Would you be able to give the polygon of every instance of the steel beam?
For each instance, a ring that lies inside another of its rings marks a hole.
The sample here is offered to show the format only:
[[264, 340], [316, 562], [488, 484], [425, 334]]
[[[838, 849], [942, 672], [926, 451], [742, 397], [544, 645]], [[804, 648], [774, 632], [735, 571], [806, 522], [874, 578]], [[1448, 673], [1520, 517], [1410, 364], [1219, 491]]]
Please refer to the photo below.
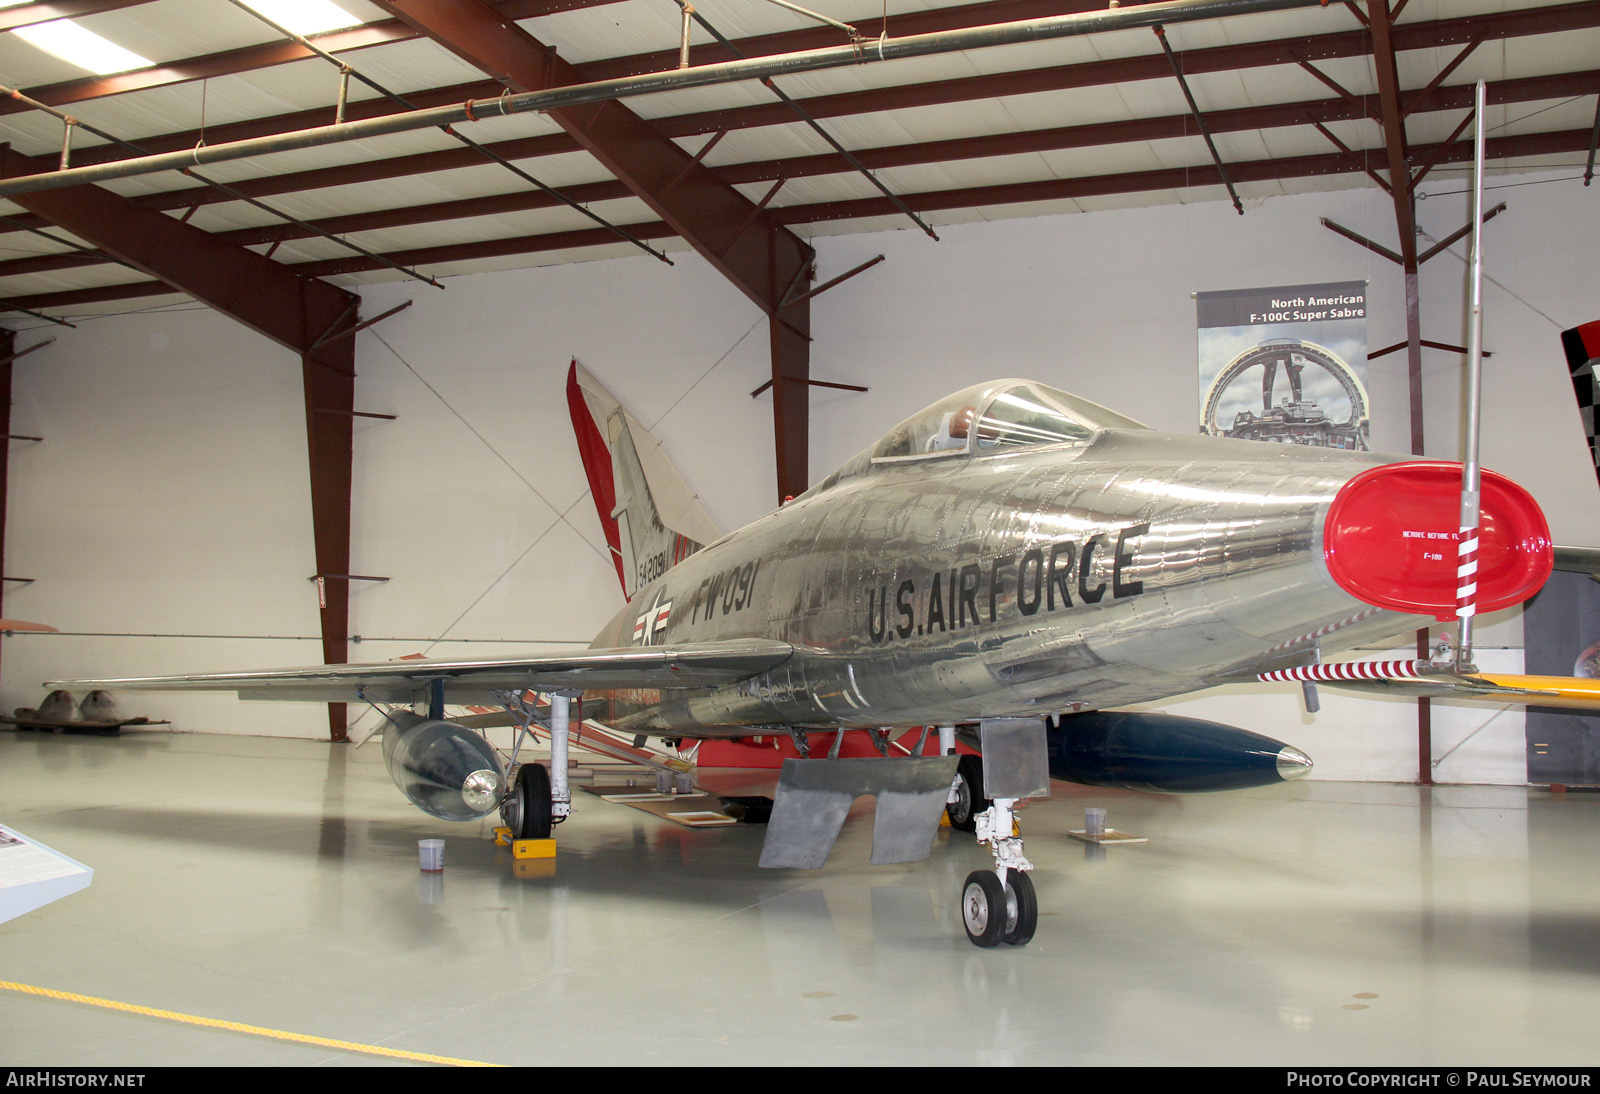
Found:
[[[1442, 41], [1472, 41], [1600, 25], [1600, 0], [1590, 3], [1489, 17], [1473, 17], [1395, 28], [1395, 43], [1401, 50], [1433, 45], [1430, 35]], [[241, 192], [258, 197], [313, 188], [344, 185], [475, 165], [466, 151], [453, 149], [240, 181], [234, 184]], [[1357, 31], [1290, 41], [1187, 51], [1184, 60], [1188, 71], [1291, 62], [1302, 50], [1318, 57], [1347, 56], [1366, 52], [1365, 35]], [[1019, 94], [1049, 86], [1084, 86], [1101, 78], [1154, 78], [1163, 75], [1154, 58], [1135, 58], [982, 77], [988, 94]], [[800, 100], [806, 110], [831, 116], [950, 101], [960, 80]], [[671, 137], [790, 122], [789, 112], [754, 106], [652, 120], [652, 126]], [[208, 143], [262, 137], [326, 121], [326, 110], [210, 127], [204, 135]], [[1208, 113], [1207, 122], [1220, 131], [1230, 130], [1229, 116], [1264, 112], [1246, 128], [1292, 123], [1298, 119], [1277, 120], [1282, 111], [1304, 106], [1312, 120], [1329, 121], [1355, 116], [1349, 106], [1290, 105]], [[1593, 82], [1574, 87], [1570, 76], [1504, 81], [1491, 88], [1491, 102], [1511, 101], [1504, 89], [1526, 86], [1516, 101], [1541, 97], [1563, 98], [1590, 93]], [[576, 151], [579, 145], [563, 132], [491, 143], [486, 147], [512, 160]], [[488, 81], [412, 94], [420, 106], [435, 106], [498, 93], [499, 85]], [[1154, 140], [1183, 133], [1153, 122], [1137, 121], [1103, 127], [1077, 127], [1089, 133], [1099, 128], [1123, 140]], [[224, 199], [223, 195], [188, 188], [136, 199], [155, 208], [184, 208]], [[1420, 109], [1446, 109], [1468, 103], [1459, 87], [1441, 92], [1408, 93], [1403, 107], [1407, 113]], [[142, 139], [142, 144], [155, 152], [194, 147], [202, 134], [190, 131]], [[89, 164], [116, 159], [117, 149], [103, 147], [79, 150], [76, 163]], [[390, 105], [380, 99], [352, 105], [351, 118], [387, 113]], [[993, 155], [1010, 154], [1003, 142], [1017, 138], [1002, 135], [986, 139]], [[1141, 65], [1150, 71], [1109, 72], [1108, 65]], [[609, 61], [583, 66], [585, 76], [604, 70]], [[763, 178], [795, 177], [786, 160], [781, 171]], [[1544, 96], [1534, 86], [1549, 80]], [[827, 157], [806, 157], [805, 162], [822, 162]], [[894, 161], [882, 161], [868, 166], [892, 166]], [[1066, 142], [1052, 147], [1080, 146]]]
[[[336, 338], [301, 353], [301, 362], [308, 447], [316, 572], [321, 575], [350, 573], [351, 565], [350, 535], [353, 458], [355, 355], [356, 338]], [[319, 612], [324, 664], [348, 663], [349, 607], [349, 581], [319, 581]], [[328, 704], [331, 741], [348, 741], [346, 703], [332, 703]], [[357, 316], [353, 308], [348, 314], [352, 323]]]
[[[1212, 164], [1122, 174], [1049, 180], [903, 195], [904, 201], [920, 211], [963, 208], [1221, 185]], [[420, 264], [448, 263], [618, 243], [614, 234], [594, 228], [391, 252], [389, 259]], [[1341, 153], [1283, 159], [1238, 162], [1230, 166], [1234, 178], [1242, 183], [1351, 173], [1352, 169]], [[138, 299], [172, 293], [173, 289], [159, 282], [140, 282], [32, 295], [13, 302], [32, 308], [67, 308], [127, 299]], [[894, 207], [882, 198], [783, 207], [774, 214], [786, 224], [825, 222], [894, 214]], [[1560, 154], [1587, 148], [1588, 129], [1492, 139], [1489, 144], [1491, 158]], [[380, 267], [354, 256], [298, 263], [292, 268], [303, 274], [322, 277], [367, 272]], [[663, 222], [627, 224], [630, 233], [646, 239], [670, 238], [674, 231]], [[1442, 161], [1466, 157], [1466, 148]], [[1381, 150], [1373, 155], [1380, 167], [1383, 163]]]
[[[15, 331], [0, 327], [0, 436], [10, 436], [13, 382], [13, 363], [18, 355], [15, 351]], [[8, 500], [9, 440], [0, 441], [0, 575], [5, 571], [5, 536], [8, 511]], [[0, 580], [0, 617], [4, 616], [3, 598], [4, 582]]]
[[[291, 63], [314, 56], [310, 51], [292, 41], [274, 41], [215, 53], [179, 59], [125, 73], [80, 78], [25, 90], [29, 96], [53, 106], [138, 91], [148, 90]], [[316, 36], [317, 45], [331, 52], [342, 52], [414, 39], [418, 34], [398, 20], [381, 20]], [[494, 6], [508, 19], [521, 19], [618, 2], [614, 0], [498, 0]], [[141, 0], [70, 0], [68, 5], [89, 9], [79, 15], [145, 1]], [[0, 100], [0, 115], [27, 109], [16, 103]], [[0, 17], [18, 18], [16, 11], [5, 11]], [[37, 8], [56, 5], [29, 5]], [[0, 29], [10, 29], [3, 22]]]
[[[1192, 136], [1187, 114], [924, 142], [856, 150], [857, 159], [874, 169]], [[404, 225], [547, 208], [555, 203], [545, 195], [528, 191], [517, 192], [324, 218], [312, 223], [333, 234], [351, 234]], [[472, 161], [452, 150], [248, 180], [231, 184], [244, 193], [277, 193], [364, 182], [462, 166]], [[1214, 132], [1252, 131], [1365, 117], [1360, 109], [1339, 98], [1214, 111], [1205, 116]], [[723, 180], [734, 185], [845, 172], [853, 167], [833, 152], [722, 166], [712, 169]], [[1504, 81], [1490, 85], [1490, 100], [1499, 104], [1587, 95], [1600, 79], [1600, 69]], [[0, 261], [0, 277], [94, 264], [108, 259], [92, 252], [64, 252]], [[304, 232], [289, 225], [272, 224], [217, 233], [218, 237], [248, 247], [304, 237]], [[177, 209], [212, 200], [216, 193], [186, 188], [132, 199], [148, 208]], [[564, 134], [498, 142], [487, 146], [510, 159], [543, 154], [552, 139], [576, 147]], [[1435, 89], [1422, 107], [1408, 97], [1406, 110], [1455, 110], [1470, 103], [1471, 85]], [[590, 203], [618, 199], [630, 193], [621, 183], [609, 180], [566, 187], [563, 192], [575, 200]], [[1435, 153], [1440, 156], [1454, 145], [1441, 143]], [[0, 234], [23, 227], [0, 226]]]
[[[1367, 23], [1371, 36], [1374, 71], [1379, 90], [1379, 103], [1404, 282], [1408, 380], [1412, 454], [1423, 455], [1424, 441], [1419, 266], [1416, 238], [1414, 185], [1410, 169], [1394, 40], [1394, 29], [1388, 0], [1368, 0]], [[1432, 785], [1431, 705], [1425, 697], [1417, 701], [1418, 747], [1418, 784]], [[1426, 627], [1417, 632], [1418, 657], [1428, 656], [1429, 636]]]
[[[772, 315], [789, 284], [808, 269], [814, 255], [807, 244], [761, 215], [750, 201], [620, 102], [599, 102], [548, 111], [551, 118], [653, 210], [765, 312]], [[381, 5], [462, 58], [517, 92], [529, 92], [584, 82], [581, 73], [538, 40], [503, 20], [481, 0], [377, 0]], [[742, 232], [738, 228], [754, 217], [753, 227]]]
[[[629, 98], [842, 67], [1097, 34], [1114, 30], [1314, 6], [1321, 0], [1169, 0], [1136, 7], [876, 41], [869, 51], [854, 44], [771, 57], [737, 60], [608, 81], [560, 84], [561, 77], [577, 74], [536, 41], [520, 50], [504, 46], [494, 35], [512, 37], [523, 32], [503, 22], [477, 0], [457, 8], [438, 0], [411, 0], [416, 8], [431, 7], [444, 30], [486, 38], [469, 42], [467, 53], [480, 50], [483, 64], [505, 83], [515, 84], [517, 73], [510, 66], [526, 66], [531, 90], [397, 115], [317, 127], [282, 136], [232, 142], [67, 169], [0, 183], [0, 195], [67, 186], [321, 146], [522, 113], [563, 114], [611, 129], [620, 113], [606, 106]], [[539, 57], [549, 58], [550, 76], [533, 67]]]
[[[31, 96], [56, 106], [134, 90], [147, 90], [210, 77], [252, 71], [310, 57], [302, 47], [286, 49], [283, 43], [273, 42], [212, 54], [180, 59], [117, 78], [89, 77], [26, 89]], [[1105, 8], [1104, 0], [988, 0], [940, 9], [892, 16], [885, 22], [872, 10], [862, 17], [892, 35], [929, 33], [991, 23], [1078, 13]], [[335, 53], [417, 38], [417, 32], [400, 20], [392, 19], [316, 36], [318, 46]], [[765, 55], [838, 44], [840, 33], [833, 28], [811, 28], [759, 36], [734, 42], [746, 54], [745, 45]], [[582, 66], [587, 79], [602, 79], [660, 70], [677, 65], [676, 50], [613, 58]], [[488, 0], [502, 16], [518, 20], [613, 3], [619, 0]], [[55, 5], [34, 4], [0, 12], [0, 30], [41, 20], [38, 11], [54, 6], [74, 5], [93, 11], [130, 6], [150, 0], [63, 0]], [[496, 94], [499, 88], [465, 90], [457, 88], [430, 105]], [[691, 49], [692, 64], [727, 59], [716, 45], [702, 45]], [[371, 101], [353, 105], [352, 118], [394, 112], [393, 105]], [[213, 127], [211, 140], [239, 139], [227, 134], [229, 127]], [[417, 101], [433, 93], [421, 91], [406, 96]], [[15, 105], [0, 103], [0, 114], [18, 109]], [[287, 127], [293, 129], [316, 123], [303, 121]]]
[[[778, 382], [809, 377], [809, 307], [804, 303], [785, 308], [782, 303], [793, 287], [810, 278], [814, 257], [811, 247], [619, 101], [606, 101], [550, 110], [548, 115], [769, 317], [773, 377], [781, 392], [775, 399], [778, 497], [803, 493], [807, 480], [806, 385]], [[500, 16], [480, 0], [377, 0], [379, 5], [514, 91], [525, 93], [583, 82], [582, 74], [550, 48]]]
[[[98, 187], [83, 186], [18, 197], [18, 203], [129, 265], [158, 279], [163, 286], [190, 294], [303, 357], [314, 532], [319, 572], [349, 572], [351, 419], [313, 413], [312, 407], [353, 409], [353, 340], [345, 339], [317, 347], [318, 340], [342, 326], [356, 323], [359, 297], [271, 261], [161, 213], [145, 209]], [[321, 609], [324, 656], [327, 664], [347, 661], [348, 586], [329, 589], [326, 606]], [[37, 172], [42, 164], [0, 146], [0, 177]], [[345, 704], [329, 704], [330, 738], [346, 740]]]

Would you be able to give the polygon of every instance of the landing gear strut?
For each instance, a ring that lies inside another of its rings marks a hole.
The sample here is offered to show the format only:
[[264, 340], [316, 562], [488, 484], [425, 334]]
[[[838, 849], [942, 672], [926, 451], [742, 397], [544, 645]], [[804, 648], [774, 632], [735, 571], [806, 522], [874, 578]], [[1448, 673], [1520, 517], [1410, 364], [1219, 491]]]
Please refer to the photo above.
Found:
[[[520, 765], [514, 785], [501, 805], [501, 817], [516, 839], [549, 839], [554, 825], [566, 819], [570, 812], [570, 790], [567, 782], [570, 735], [570, 709], [574, 693], [555, 692], [549, 695], [550, 715], [548, 727], [551, 756], [549, 769], [533, 761]], [[527, 731], [536, 713], [532, 692], [495, 692], [496, 697], [509, 712], [523, 719], [517, 743]]]
[[988, 844], [995, 857], [994, 871], [979, 870], [969, 875], [963, 888], [961, 909], [963, 922], [968, 938], [976, 945], [987, 948], [1003, 943], [1015, 946], [1025, 945], [1031, 940], [1037, 927], [1038, 907], [1034, 888], [1028, 873], [1034, 866], [1022, 855], [1022, 840], [1014, 834], [1013, 799], [998, 798], [974, 820], [979, 841]]

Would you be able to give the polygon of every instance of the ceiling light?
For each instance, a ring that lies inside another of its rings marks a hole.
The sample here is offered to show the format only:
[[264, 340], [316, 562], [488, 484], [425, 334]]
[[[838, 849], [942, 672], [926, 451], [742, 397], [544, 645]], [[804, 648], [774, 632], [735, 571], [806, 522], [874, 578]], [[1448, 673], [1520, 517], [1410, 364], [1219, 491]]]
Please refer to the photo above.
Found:
[[362, 24], [363, 20], [344, 10], [329, 0], [240, 0], [246, 5], [288, 30], [301, 35], [312, 35]]
[[153, 62], [110, 41], [70, 20], [60, 19], [15, 29], [13, 33], [46, 52], [97, 75], [103, 75], [150, 67]]

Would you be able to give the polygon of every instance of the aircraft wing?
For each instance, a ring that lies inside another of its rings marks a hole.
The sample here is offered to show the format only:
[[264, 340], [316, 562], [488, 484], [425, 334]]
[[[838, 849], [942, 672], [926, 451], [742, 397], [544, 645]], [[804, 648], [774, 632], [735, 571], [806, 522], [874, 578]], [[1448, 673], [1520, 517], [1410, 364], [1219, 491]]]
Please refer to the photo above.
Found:
[[1436, 670], [1417, 661], [1352, 661], [1266, 672], [1255, 676], [1259, 681], [1316, 683], [1365, 694], [1409, 698], [1439, 698], [1600, 711], [1600, 679], [1577, 677], [1498, 673], [1457, 673]]
[[1554, 707], [1595, 711], [1600, 709], [1600, 679], [1554, 676], [1490, 673], [1451, 676], [1363, 681], [1326, 681], [1330, 686], [1371, 694], [1496, 702], [1508, 704]]
[[1600, 548], [1581, 546], [1564, 546], [1558, 545], [1553, 548], [1554, 569], [1567, 572], [1587, 573], [1592, 577], [1600, 574]]
[[85, 690], [234, 691], [243, 699], [330, 702], [358, 700], [402, 704], [426, 699], [435, 687], [443, 690], [443, 700], [453, 703], [494, 703], [492, 692], [529, 689], [541, 692], [617, 688], [661, 689], [709, 687], [734, 682], [780, 665], [794, 653], [787, 642], [752, 639], [671, 646], [568, 650], [525, 657], [471, 660], [429, 659], [228, 673], [54, 682], [47, 686]]

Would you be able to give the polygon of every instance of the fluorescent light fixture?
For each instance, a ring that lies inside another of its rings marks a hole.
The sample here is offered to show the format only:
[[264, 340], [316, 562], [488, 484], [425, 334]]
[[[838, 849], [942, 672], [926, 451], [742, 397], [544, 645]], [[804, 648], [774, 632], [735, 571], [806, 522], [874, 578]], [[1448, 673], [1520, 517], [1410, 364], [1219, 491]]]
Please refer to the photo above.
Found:
[[240, 0], [244, 4], [294, 33], [308, 36], [361, 24], [363, 20], [344, 10], [329, 0]]
[[70, 20], [61, 19], [14, 29], [13, 33], [46, 52], [97, 75], [104, 75], [149, 67], [154, 63], [110, 41]]

